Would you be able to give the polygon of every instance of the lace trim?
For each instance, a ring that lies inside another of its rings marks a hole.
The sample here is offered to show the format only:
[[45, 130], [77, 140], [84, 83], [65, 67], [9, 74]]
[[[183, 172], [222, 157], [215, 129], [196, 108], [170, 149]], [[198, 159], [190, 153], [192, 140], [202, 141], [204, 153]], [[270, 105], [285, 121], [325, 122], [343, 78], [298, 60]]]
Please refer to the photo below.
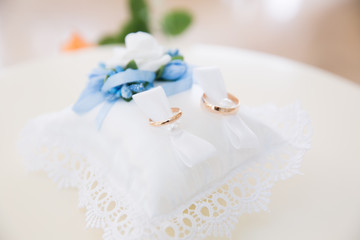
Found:
[[[60, 147], [55, 143], [50, 146], [44, 138], [42, 147], [34, 150], [25, 145], [31, 141], [31, 135], [24, 133], [20, 142], [19, 148], [27, 159], [27, 165], [30, 170], [45, 170], [51, 179], [57, 183], [59, 187], [75, 187], [79, 189], [79, 207], [85, 207], [87, 227], [100, 228], [104, 230], [103, 240], [136, 239], [200, 239], [210, 236], [224, 236], [231, 237], [231, 232], [241, 214], [256, 212], [267, 209], [273, 184], [279, 180], [284, 180], [293, 175], [298, 173], [304, 153], [310, 148], [312, 131], [310, 121], [306, 113], [302, 111], [299, 103], [280, 109], [272, 105], [254, 109], [248, 109], [254, 116], [263, 117], [268, 125], [277, 130], [288, 142], [288, 146], [274, 151], [265, 159], [261, 162], [254, 163], [239, 167], [230, 173], [224, 180], [213, 186], [206, 192], [200, 194], [188, 204], [182, 206], [172, 214], [154, 222], [150, 222], [138, 211], [131, 206], [121, 193], [113, 192], [107, 182], [106, 175], [90, 164], [92, 158], [84, 152], [80, 153], [75, 151], [68, 147]], [[288, 111], [296, 111], [297, 114], [284, 114]]]

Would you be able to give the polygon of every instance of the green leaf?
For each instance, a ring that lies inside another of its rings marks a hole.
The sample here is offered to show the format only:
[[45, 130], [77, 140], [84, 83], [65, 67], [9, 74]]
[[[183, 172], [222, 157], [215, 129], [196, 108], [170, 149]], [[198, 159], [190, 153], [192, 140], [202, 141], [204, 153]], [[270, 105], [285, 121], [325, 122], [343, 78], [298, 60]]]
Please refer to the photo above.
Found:
[[180, 34], [184, 32], [190, 25], [192, 22], [192, 16], [188, 11], [184, 10], [173, 10], [169, 12], [168, 12], [163, 18], [161, 22], [163, 32], [167, 35], [175, 36]]
[[126, 65], [125, 70], [130, 68], [131, 69], [136, 69], [134, 70], [138, 69], [138, 67], [135, 61], [133, 60], [132, 60]]
[[184, 61], [184, 57], [180, 55], [176, 55], [178, 56], [174, 56], [170, 59], [173, 60], [180, 60]]
[[129, 0], [128, 2], [130, 13], [131, 11], [131, 17], [132, 19], [137, 21], [148, 22], [149, 11], [145, 0]]
[[166, 65], [162, 65], [156, 73], [156, 79], [160, 79], [164, 70], [165, 66]]
[[104, 79], [104, 84], [106, 82], [109, 77], [109, 75], [106, 75]]
[[113, 44], [115, 44], [119, 43], [116, 37], [111, 35], [107, 36], [106, 36], [101, 39], [100, 38], [99, 45]]
[[149, 24], [149, 11], [147, 6], [145, 0], [128, 0], [128, 5], [131, 16], [131, 18], [121, 27], [119, 31], [112, 35], [106, 36], [99, 41], [99, 45], [112, 44], [121, 44], [125, 43], [125, 37], [130, 33], [141, 31], [150, 33]]
[[149, 11], [146, 3], [145, 0], [128, 0], [129, 9], [131, 14], [131, 18], [122, 28], [118, 34], [118, 39], [123, 43], [124, 43], [126, 35], [130, 33], [138, 32], [139, 31], [146, 32], [150, 32], [148, 23], [149, 21]]
[[129, 102], [134, 98], [130, 97], [132, 98], [127, 98], [121, 97], [124, 101]]

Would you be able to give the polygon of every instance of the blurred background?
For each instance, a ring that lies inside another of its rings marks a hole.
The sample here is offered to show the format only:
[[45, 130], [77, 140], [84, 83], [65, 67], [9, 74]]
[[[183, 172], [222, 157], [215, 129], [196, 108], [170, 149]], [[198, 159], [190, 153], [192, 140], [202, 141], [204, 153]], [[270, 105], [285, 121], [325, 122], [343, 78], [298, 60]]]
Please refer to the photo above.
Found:
[[[0, 0], [0, 69], [11, 65], [58, 54], [63, 51], [75, 50], [100, 44], [121, 42], [121, 33], [142, 27], [154, 34], [163, 42], [172, 42], [181, 47], [199, 43], [224, 45], [255, 50], [285, 57], [321, 68], [360, 84], [360, 0], [146, 0], [141, 0], [138, 6], [131, 6], [131, 0]], [[176, 16], [170, 12], [177, 8], [183, 16]]]

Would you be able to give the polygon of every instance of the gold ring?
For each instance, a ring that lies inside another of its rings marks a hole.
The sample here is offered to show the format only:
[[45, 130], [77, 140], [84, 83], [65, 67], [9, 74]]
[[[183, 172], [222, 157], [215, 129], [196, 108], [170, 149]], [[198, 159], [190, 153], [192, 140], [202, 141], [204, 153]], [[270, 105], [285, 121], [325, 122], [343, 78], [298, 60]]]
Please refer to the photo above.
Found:
[[201, 101], [203, 106], [208, 110], [215, 113], [227, 115], [236, 113], [238, 111], [239, 107], [239, 102], [238, 98], [233, 95], [229, 93], [227, 95], [228, 99], [230, 99], [234, 104], [234, 106], [228, 107], [223, 107], [211, 104], [208, 101], [206, 94], [204, 93], [202, 96]]
[[164, 121], [158, 121], [156, 122], [149, 118], [149, 122], [151, 126], [155, 126], [157, 127], [169, 124], [176, 121], [177, 120], [182, 116], [182, 110], [181, 112], [180, 108], [171, 108], [171, 109], [174, 114], [172, 117]]

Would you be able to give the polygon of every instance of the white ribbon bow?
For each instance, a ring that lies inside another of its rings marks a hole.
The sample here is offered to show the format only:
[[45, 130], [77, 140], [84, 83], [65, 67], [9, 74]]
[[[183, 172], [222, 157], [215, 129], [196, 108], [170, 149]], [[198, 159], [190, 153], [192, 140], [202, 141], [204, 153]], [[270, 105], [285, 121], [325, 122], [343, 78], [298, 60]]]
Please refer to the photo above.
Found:
[[[208, 102], [224, 107], [229, 104], [225, 84], [220, 71], [218, 67], [200, 67], [194, 69], [194, 80], [200, 84], [207, 96]], [[237, 114], [222, 117], [223, 121], [224, 128], [224, 132], [233, 147], [237, 149], [252, 148], [256, 148], [259, 143], [257, 136], [255, 134], [247, 125], [242, 119], [239, 113], [235, 113]]]
[[[174, 151], [186, 166], [192, 167], [201, 162], [206, 160], [212, 156], [216, 151], [215, 147], [211, 144], [203, 139], [179, 128], [176, 122], [160, 128], [166, 128], [172, 144]], [[135, 102], [145, 114], [148, 117], [155, 121], [163, 121], [169, 119], [173, 115], [166, 95], [162, 87], [157, 87], [133, 96]]]

